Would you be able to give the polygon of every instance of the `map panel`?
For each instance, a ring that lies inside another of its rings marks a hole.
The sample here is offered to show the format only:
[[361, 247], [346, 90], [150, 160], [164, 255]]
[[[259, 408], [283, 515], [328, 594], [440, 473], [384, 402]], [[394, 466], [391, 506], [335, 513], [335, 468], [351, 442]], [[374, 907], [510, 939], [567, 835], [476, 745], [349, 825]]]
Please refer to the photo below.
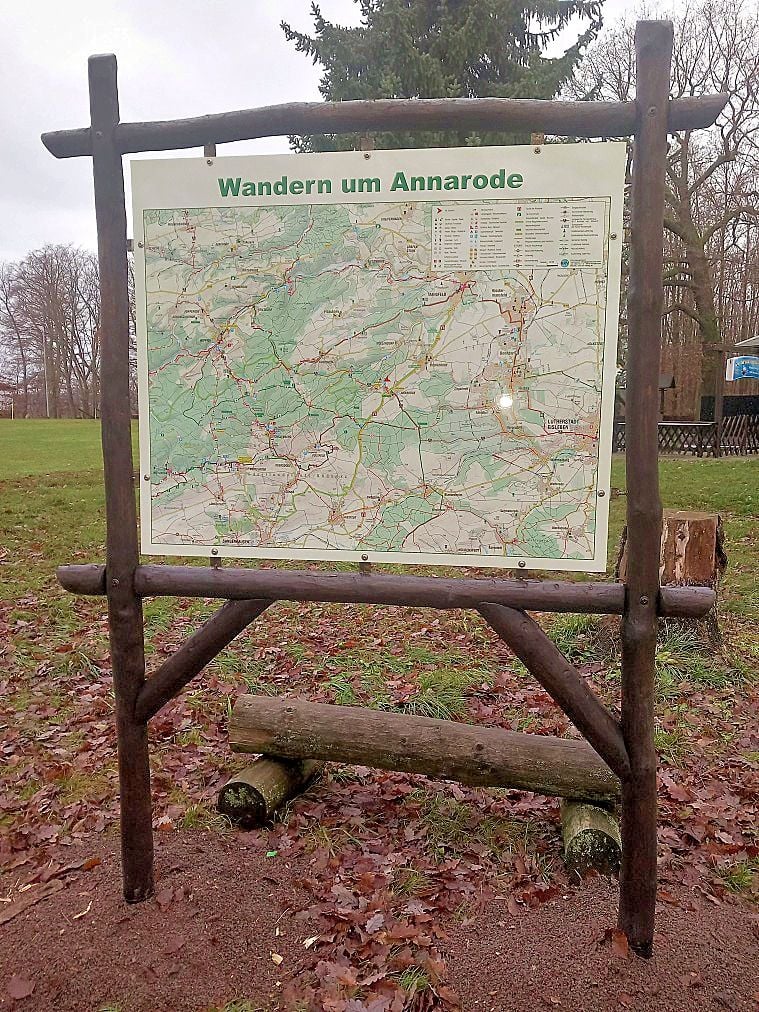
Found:
[[613, 370], [618, 284], [609, 285], [612, 196], [525, 196], [508, 190], [502, 195], [403, 193], [367, 201], [333, 192], [330, 202], [269, 202], [226, 206], [137, 208], [142, 246], [139, 267], [143, 550], [151, 553], [361, 560], [595, 570], [605, 568], [609, 452], [604, 443], [604, 386]]

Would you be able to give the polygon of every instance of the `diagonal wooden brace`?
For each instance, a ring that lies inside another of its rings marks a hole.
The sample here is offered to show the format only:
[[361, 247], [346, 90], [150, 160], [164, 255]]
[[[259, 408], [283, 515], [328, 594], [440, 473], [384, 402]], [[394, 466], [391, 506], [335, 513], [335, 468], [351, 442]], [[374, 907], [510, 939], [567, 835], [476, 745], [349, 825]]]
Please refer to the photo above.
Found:
[[567, 660], [537, 623], [527, 614], [519, 610], [491, 603], [478, 605], [478, 610], [493, 629], [507, 644], [569, 718], [590, 744], [623, 782], [629, 775], [630, 769], [627, 751], [619, 723], [604, 705], [574, 667]]
[[251, 600], [228, 601], [189, 638], [171, 657], [167, 659], [143, 685], [135, 704], [135, 720], [143, 722], [149, 720], [216, 656], [226, 646], [271, 604], [272, 600], [255, 599]]

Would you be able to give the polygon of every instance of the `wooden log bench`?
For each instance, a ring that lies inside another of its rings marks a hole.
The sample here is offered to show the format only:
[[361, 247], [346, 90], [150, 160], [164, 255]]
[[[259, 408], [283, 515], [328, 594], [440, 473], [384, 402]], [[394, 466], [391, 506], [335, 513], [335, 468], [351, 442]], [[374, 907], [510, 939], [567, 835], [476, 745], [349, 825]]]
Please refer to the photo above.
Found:
[[586, 741], [528, 734], [423, 717], [266, 696], [244, 695], [237, 699], [230, 718], [229, 733], [231, 747], [234, 752], [259, 754], [280, 759], [332, 761], [419, 774], [474, 786], [510, 788], [593, 802], [615, 802], [620, 794], [619, 780]]

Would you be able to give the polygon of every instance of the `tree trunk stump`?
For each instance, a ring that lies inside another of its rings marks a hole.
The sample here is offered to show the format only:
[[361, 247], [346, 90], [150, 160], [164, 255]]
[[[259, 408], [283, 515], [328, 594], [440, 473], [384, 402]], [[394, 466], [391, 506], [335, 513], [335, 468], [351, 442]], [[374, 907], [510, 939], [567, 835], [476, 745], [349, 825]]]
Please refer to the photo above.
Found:
[[[708, 586], [717, 591], [720, 577], [727, 565], [722, 524], [719, 514], [685, 510], [666, 510], [663, 515], [661, 539], [660, 570], [660, 581], [663, 586]], [[706, 643], [713, 647], [721, 648], [722, 642], [716, 605], [705, 618], [696, 620], [671, 620], [695, 629]], [[616, 570], [616, 578], [626, 583], [627, 569], [627, 531], [625, 527], [621, 540]]]

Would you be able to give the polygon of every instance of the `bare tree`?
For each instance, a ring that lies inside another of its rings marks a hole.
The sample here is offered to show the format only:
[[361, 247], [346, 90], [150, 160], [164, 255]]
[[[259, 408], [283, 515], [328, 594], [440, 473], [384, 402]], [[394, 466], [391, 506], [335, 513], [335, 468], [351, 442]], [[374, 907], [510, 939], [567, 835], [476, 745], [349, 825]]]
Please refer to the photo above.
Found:
[[30, 412], [30, 386], [34, 369], [31, 354], [23, 329], [23, 314], [20, 303], [21, 297], [18, 281], [16, 264], [1, 264], [0, 269], [0, 353], [2, 364], [0, 372], [6, 380], [10, 380], [20, 394], [20, 401], [15, 410], [25, 418]]
[[[713, 92], [730, 93], [726, 107], [712, 130], [674, 134], [670, 144], [667, 170], [668, 178], [665, 226], [667, 230], [665, 284], [670, 291], [666, 314], [680, 313], [693, 321], [705, 352], [702, 371], [705, 387], [711, 388], [718, 356], [708, 353], [708, 345], [718, 343], [736, 328], [734, 317], [743, 313], [746, 326], [745, 297], [756, 295], [748, 282], [744, 292], [740, 279], [750, 277], [753, 252], [750, 241], [759, 220], [757, 131], [759, 124], [759, 13], [727, 0], [700, 0], [667, 15], [676, 23], [671, 92], [674, 98]], [[633, 27], [637, 16], [651, 16], [645, 8], [607, 31], [589, 52], [574, 78], [573, 93], [588, 98], [628, 100], [635, 96]], [[755, 309], [747, 314], [755, 320]]]
[[36, 413], [51, 417], [93, 417], [97, 414], [100, 343], [99, 320], [100, 312], [97, 261], [93, 255], [70, 246], [48, 246], [28, 254], [21, 262], [0, 266], [0, 348], [4, 372], [15, 379], [22, 392], [23, 414]]

